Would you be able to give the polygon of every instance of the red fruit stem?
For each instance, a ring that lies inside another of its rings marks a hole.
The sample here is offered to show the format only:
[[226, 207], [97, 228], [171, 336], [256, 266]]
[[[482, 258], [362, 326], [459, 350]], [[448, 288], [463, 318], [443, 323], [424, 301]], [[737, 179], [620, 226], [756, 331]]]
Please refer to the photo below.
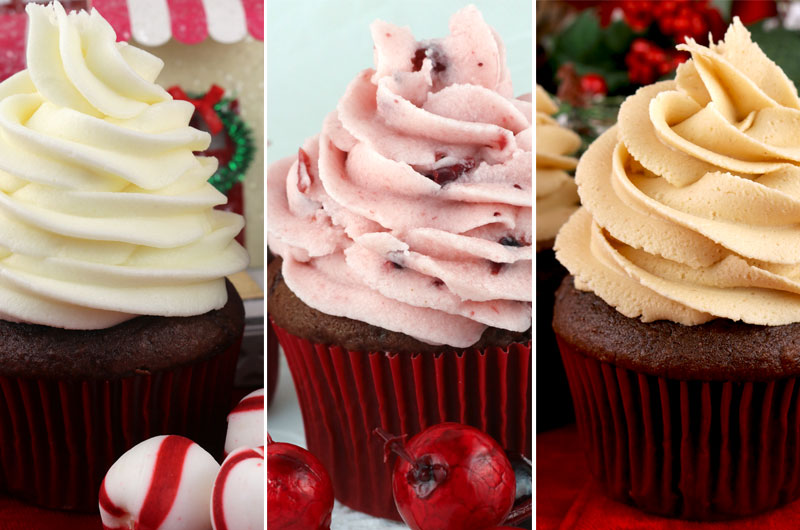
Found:
[[384, 442], [384, 462], [388, 461], [389, 452], [393, 452], [406, 461], [413, 466], [412, 467], [416, 472], [419, 468], [419, 464], [405, 449], [403, 444], [407, 435], [396, 436], [391, 434], [379, 427], [379, 428], [374, 429], [373, 433], [381, 438]]

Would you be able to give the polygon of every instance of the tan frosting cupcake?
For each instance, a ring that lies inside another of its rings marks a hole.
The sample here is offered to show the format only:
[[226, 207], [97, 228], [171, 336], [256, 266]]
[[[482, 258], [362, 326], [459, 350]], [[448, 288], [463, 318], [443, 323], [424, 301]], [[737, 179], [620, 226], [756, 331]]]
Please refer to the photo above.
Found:
[[579, 206], [577, 187], [574, 181], [566, 171], [575, 169], [578, 160], [570, 155], [580, 147], [581, 139], [576, 133], [559, 125], [552, 117], [557, 111], [557, 107], [545, 90], [537, 84], [536, 95], [536, 235], [537, 251], [550, 247], [559, 229]]
[[800, 100], [793, 82], [751, 40], [749, 32], [736, 18], [721, 43], [706, 48], [692, 41], [677, 47], [690, 52], [693, 58], [678, 69], [676, 80], [644, 87], [622, 105], [618, 125], [599, 138], [581, 159], [576, 176], [583, 208], [572, 217], [559, 234], [555, 244], [558, 259], [569, 269], [579, 290], [592, 291], [624, 315], [647, 322], [664, 319], [691, 326], [720, 317], [751, 324], [777, 326], [800, 321]]

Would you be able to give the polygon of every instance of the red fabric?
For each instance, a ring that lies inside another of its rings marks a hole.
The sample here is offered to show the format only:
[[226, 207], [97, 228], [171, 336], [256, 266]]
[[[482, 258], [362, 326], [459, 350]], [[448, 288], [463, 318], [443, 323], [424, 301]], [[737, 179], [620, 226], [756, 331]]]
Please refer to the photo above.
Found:
[[632, 507], [616, 502], [605, 496], [596, 484], [590, 480], [587, 467], [575, 425], [537, 435], [536, 484], [536, 506], [537, 530], [569, 529], [574, 530], [752, 530], [796, 528], [800, 519], [800, 501], [755, 517], [718, 523], [701, 523], [670, 519], [650, 515]]
[[50, 530], [54, 529], [65, 530], [102, 530], [100, 515], [74, 514], [70, 513], [43, 509], [28, 505], [9, 498], [0, 497], [0, 529], [7, 530]]

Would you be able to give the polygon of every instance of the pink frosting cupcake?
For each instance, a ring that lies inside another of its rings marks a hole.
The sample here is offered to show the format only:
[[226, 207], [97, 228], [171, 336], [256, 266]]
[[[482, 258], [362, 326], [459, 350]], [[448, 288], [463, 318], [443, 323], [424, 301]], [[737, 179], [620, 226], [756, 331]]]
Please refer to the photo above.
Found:
[[371, 434], [376, 427], [410, 436], [432, 424], [450, 420], [472, 424], [494, 436], [504, 447], [531, 455], [530, 360], [532, 229], [532, 98], [514, 98], [503, 43], [473, 6], [454, 14], [447, 38], [418, 42], [408, 30], [377, 20], [371, 28], [375, 46], [375, 69], [364, 70], [352, 81], [335, 110], [325, 119], [320, 136], [309, 139], [296, 156], [273, 163], [268, 172], [269, 247], [282, 258], [273, 262], [268, 279], [270, 314], [292, 371], [303, 411], [308, 447], [330, 471], [337, 497], [348, 506], [380, 516], [398, 518], [391, 495], [391, 466], [383, 463], [382, 442]]

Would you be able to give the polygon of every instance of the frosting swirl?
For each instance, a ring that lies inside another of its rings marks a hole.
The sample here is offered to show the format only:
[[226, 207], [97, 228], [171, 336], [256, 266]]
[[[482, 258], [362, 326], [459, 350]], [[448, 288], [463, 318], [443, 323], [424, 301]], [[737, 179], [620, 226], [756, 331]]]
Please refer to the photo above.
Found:
[[217, 160], [193, 155], [209, 146], [210, 135], [187, 126], [194, 110], [189, 102], [175, 101], [154, 81], [164, 64], [158, 58], [124, 43], [117, 43], [113, 29], [96, 11], [67, 14], [58, 2], [48, 6], [28, 5], [29, 24], [27, 54], [28, 68], [0, 84], [0, 319], [75, 329], [105, 328], [138, 315], [185, 316], [200, 314], [223, 306], [227, 299], [224, 276], [242, 270], [248, 263], [247, 253], [233, 239], [243, 226], [242, 216], [212, 209], [227, 200], [206, 181], [217, 169]]
[[531, 99], [513, 99], [504, 45], [474, 7], [468, 7], [452, 16], [448, 38], [417, 42], [408, 30], [378, 20], [370, 27], [375, 44], [375, 70], [365, 70], [352, 81], [336, 110], [327, 117], [320, 135], [307, 141], [297, 156], [274, 163], [268, 171], [268, 235], [270, 248], [283, 258], [282, 274], [288, 287], [306, 304], [327, 314], [351, 318], [411, 336], [423, 342], [463, 347], [475, 344], [488, 326], [522, 332], [531, 326]]
[[536, 233], [537, 251], [550, 247], [559, 229], [578, 208], [579, 204], [577, 189], [574, 179], [569, 176], [566, 170], [573, 170], [577, 165], [577, 159], [569, 155], [575, 152], [580, 146], [580, 137], [572, 131], [559, 125], [552, 117], [557, 111], [557, 107], [545, 90], [537, 84], [536, 100]]
[[721, 317], [758, 325], [781, 325], [800, 321], [800, 100], [793, 82], [751, 41], [749, 33], [736, 17], [721, 43], [706, 48], [691, 41], [678, 47], [690, 52], [693, 58], [679, 67], [676, 80], [644, 87], [622, 105], [617, 126], [598, 139], [580, 161], [576, 177], [583, 206], [562, 229], [556, 241], [557, 255], [574, 276], [577, 288], [591, 290], [628, 317], [640, 317], [645, 321], [666, 319], [691, 326]]

